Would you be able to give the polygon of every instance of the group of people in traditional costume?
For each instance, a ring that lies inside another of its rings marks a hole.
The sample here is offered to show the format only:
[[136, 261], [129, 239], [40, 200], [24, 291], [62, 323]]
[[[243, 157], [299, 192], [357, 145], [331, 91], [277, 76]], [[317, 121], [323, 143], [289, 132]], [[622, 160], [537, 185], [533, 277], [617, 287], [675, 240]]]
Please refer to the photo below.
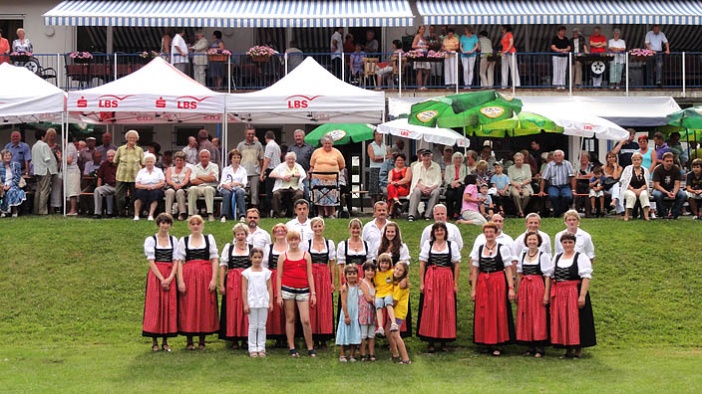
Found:
[[[324, 347], [333, 337], [340, 348], [339, 362], [376, 361], [375, 337], [387, 337], [394, 362], [411, 364], [403, 338], [411, 335], [409, 250], [403, 241], [398, 224], [387, 220], [387, 204], [378, 201], [374, 208], [374, 219], [365, 225], [356, 217], [349, 221], [349, 238], [336, 244], [324, 236], [325, 225], [322, 218], [308, 219], [299, 229], [280, 223], [272, 228], [273, 239], [257, 225], [259, 216], [256, 209], [247, 211], [247, 222], [234, 225], [232, 242], [226, 244], [219, 255], [214, 236], [203, 233], [204, 220], [196, 215], [188, 220], [190, 234], [178, 240], [169, 234], [174, 219], [168, 213], [157, 216], [158, 234], [145, 238], [144, 249], [150, 268], [147, 279], [143, 335], [152, 338], [152, 351], [170, 351], [168, 337], [186, 335], [186, 348], [190, 349], [205, 348], [207, 335], [217, 334], [235, 349], [247, 347], [251, 357], [266, 357], [266, 339], [274, 339], [279, 347], [286, 339], [290, 357], [301, 357], [295, 346], [296, 337], [303, 336], [308, 356], [316, 357], [315, 347]], [[475, 303], [473, 340], [494, 356], [500, 356], [504, 345], [516, 342], [527, 346], [529, 356], [544, 357], [546, 345], [567, 349], [563, 357], [580, 358], [582, 348], [596, 345], [594, 322], [588, 291], [595, 251], [590, 236], [578, 227], [578, 212], [570, 211], [565, 214], [566, 229], [555, 236], [556, 255], [552, 259], [549, 236], [539, 230], [540, 218], [535, 213], [526, 216], [527, 230], [514, 241], [502, 231], [503, 218], [497, 215], [483, 226], [470, 254], [470, 298]], [[423, 232], [419, 257], [419, 303], [416, 333], [421, 340], [428, 342], [427, 351], [448, 351], [447, 343], [457, 338], [457, 299], [463, 240], [457, 227], [446, 221], [446, 208], [440, 204], [434, 208], [434, 222]], [[333, 313], [333, 292], [338, 292], [337, 313]], [[516, 302], [516, 331], [512, 311], [512, 302]], [[221, 310], [218, 306], [218, 292], [221, 297]]]

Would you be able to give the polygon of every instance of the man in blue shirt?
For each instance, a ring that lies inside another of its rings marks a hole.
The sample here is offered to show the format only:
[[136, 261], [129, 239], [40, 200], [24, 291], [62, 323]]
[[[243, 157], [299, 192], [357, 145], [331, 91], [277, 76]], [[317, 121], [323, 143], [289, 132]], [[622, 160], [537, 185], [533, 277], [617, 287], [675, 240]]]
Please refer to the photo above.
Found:
[[21, 141], [21, 135], [19, 131], [13, 131], [11, 134], [11, 141], [4, 148], [12, 153], [12, 162], [16, 162], [20, 164], [23, 174], [28, 175], [30, 166], [28, 165], [31, 160], [31, 150], [29, 146], [25, 143]]
[[564, 159], [564, 152], [561, 150], [555, 150], [553, 156], [554, 160], [548, 164], [542, 175], [539, 196], [547, 195], [544, 191], [546, 181], [549, 181], [548, 194], [554, 213], [554, 217], [558, 217], [567, 210], [568, 210], [573, 198], [572, 194], [575, 190], [576, 184], [573, 167], [570, 162]]

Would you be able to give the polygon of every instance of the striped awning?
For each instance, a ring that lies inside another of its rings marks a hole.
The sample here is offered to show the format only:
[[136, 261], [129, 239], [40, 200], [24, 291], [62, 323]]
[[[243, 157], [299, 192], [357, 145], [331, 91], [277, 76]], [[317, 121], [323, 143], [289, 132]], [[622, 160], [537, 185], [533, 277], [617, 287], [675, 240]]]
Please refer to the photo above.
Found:
[[425, 25], [475, 25], [508, 24], [516, 25], [531, 24], [650, 24], [673, 25], [702, 25], [702, 7], [698, 1], [677, 0], [658, 0], [652, 1], [628, 0], [593, 0], [589, 1], [571, 0], [545, 0], [537, 1], [515, 0], [479, 0], [465, 1], [443, 0], [417, 0], [417, 9]]
[[86, 26], [168, 27], [224, 28], [317, 27], [374, 27], [378, 26], [397, 27], [412, 26], [414, 18], [408, 0], [365, 0], [361, 1], [347, 0], [328, 1], [318, 0], [231, 1], [220, 0], [122, 1], [107, 0], [100, 1], [66, 0], [44, 14], [44, 25]]

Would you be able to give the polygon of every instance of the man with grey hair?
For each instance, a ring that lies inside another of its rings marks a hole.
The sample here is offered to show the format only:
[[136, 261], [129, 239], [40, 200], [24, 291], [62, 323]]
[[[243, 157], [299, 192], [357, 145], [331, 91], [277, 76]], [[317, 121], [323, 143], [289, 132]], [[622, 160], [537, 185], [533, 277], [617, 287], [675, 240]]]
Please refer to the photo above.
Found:
[[111, 217], [114, 216], [114, 200], [116, 181], [116, 175], [117, 167], [114, 163], [114, 159], [116, 152], [115, 150], [108, 150], [106, 154], [106, 158], [97, 170], [97, 187], [93, 190], [94, 200], [94, 213], [93, 218], [98, 219], [102, 217], [102, 204], [103, 198], [105, 198], [107, 207], [107, 215]]
[[[549, 162], [541, 177], [540, 190], [539, 195], [544, 196], [548, 194], [554, 212], [554, 216], [558, 217], [567, 210], [568, 210], [573, 198], [573, 193], [576, 188], [576, 179], [574, 175], [573, 167], [570, 162], [564, 159], [564, 152], [561, 150], [555, 150], [553, 156], [553, 160]], [[549, 182], [548, 193], [545, 193], [546, 180]]]
[[314, 151], [313, 147], [304, 141], [305, 133], [302, 129], [296, 129], [293, 134], [294, 138], [294, 143], [288, 147], [288, 151], [296, 153], [296, 162], [301, 165], [307, 174], [307, 176], [303, 182], [305, 199], [309, 194], [309, 178], [310, 160]]
[[[447, 207], [443, 204], [436, 204], [433, 209], [433, 217], [435, 223], [443, 223], [446, 225], [448, 233], [446, 237], [447, 241], [456, 242], [460, 251], [463, 247], [463, 239], [459, 228], [454, 224], [447, 221]], [[426, 241], [430, 240], [432, 224], [426, 226], [422, 233], [420, 241], [420, 250]]]
[[257, 208], [259, 204], [259, 182], [263, 161], [264, 151], [262, 145], [255, 138], [255, 128], [250, 126], [245, 129], [245, 140], [239, 143], [237, 147], [242, 156], [241, 163], [247, 173], [250, 195], [250, 201], [252, 206]]
[[197, 201], [199, 197], [204, 196], [207, 214], [210, 222], [214, 222], [214, 198], [219, 177], [219, 170], [218, 166], [210, 161], [211, 154], [206, 148], [199, 151], [199, 157], [200, 161], [197, 165], [193, 167], [190, 180], [191, 186], [188, 190], [188, 212], [189, 216], [194, 216], [196, 212]]
[[196, 33], [196, 41], [189, 49], [194, 52], [192, 63], [193, 63], [193, 74], [195, 80], [204, 86], [206, 86], [206, 70], [208, 62], [206, 52], [208, 48], [208, 43], [202, 31], [198, 30]]

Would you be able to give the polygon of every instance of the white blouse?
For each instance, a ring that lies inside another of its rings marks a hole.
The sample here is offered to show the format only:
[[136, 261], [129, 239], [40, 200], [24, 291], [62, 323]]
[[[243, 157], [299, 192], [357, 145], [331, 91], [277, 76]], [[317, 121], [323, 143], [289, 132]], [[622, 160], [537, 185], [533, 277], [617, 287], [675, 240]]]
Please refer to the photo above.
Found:
[[[499, 250], [503, 263], [504, 267], [509, 267], [513, 265], [512, 261], [516, 259], [511, 256], [512, 252], [510, 248], [504, 245], [499, 244]], [[479, 246], [472, 251], [470, 256], [471, 260], [471, 265], [475, 267], [479, 267], [479, 254], [478, 256]], [[486, 255], [487, 248], [483, 247], [482, 257], [494, 257], [497, 255]]]
[[[366, 250], [366, 243], [362, 241], [362, 250], [358, 251], [354, 251], [350, 250], [348, 254], [349, 256], [353, 256], [366, 255], [366, 261], [373, 260], [377, 258], [376, 254], [370, 250]], [[337, 265], [346, 265], [346, 243], [347, 242], [343, 241], [338, 244], [336, 253], [337, 259]]]
[[541, 271], [543, 276], [552, 276], [554, 269], [551, 258], [551, 254], [540, 251], [540, 256], [537, 261], [529, 262], [527, 261], [526, 256], [528, 252], [527, 248], [520, 256], [517, 263], [517, 273], [523, 273], [523, 265], [533, 265], [540, 264]]
[[161, 245], [158, 245], [153, 236], [145, 237], [144, 248], [144, 252], [147, 260], [155, 260], [155, 249], [167, 249], [174, 248], [173, 253], [174, 259], [177, 253], [176, 252], [178, 244], [172, 241], [176, 238], [169, 235], [169, 244], [163, 248]]
[[146, 167], [139, 170], [139, 171], [136, 177], [135, 182], [144, 185], [156, 185], [162, 182], [165, 182], [165, 176], [163, 172], [160, 168], [154, 166], [150, 173]]
[[[449, 241], [451, 245], [451, 251], [452, 263], [456, 264], [460, 263], [461, 258], [460, 251], [457, 244]], [[430, 249], [430, 245], [431, 241], [426, 241], [422, 246], [419, 257], [419, 260], [422, 261], [427, 262], [429, 258]], [[448, 254], [449, 252], [448, 247], [441, 251], [438, 251], [434, 248], [436, 247], [435, 243], [431, 249], [431, 254]]]
[[[326, 244], [324, 249], [318, 250], [313, 248], [313, 247], [308, 250], [311, 253], [321, 254], [322, 253], [327, 253], [328, 261], [336, 261], [336, 251], [335, 246], [333, 241], [329, 239], [326, 239]], [[308, 241], [305, 241], [305, 251], [309, 246]], [[311, 243], [314, 245], [314, 242]]]
[[[176, 260], [185, 261], [186, 253], [186, 249], [185, 238], [187, 237], [182, 237], [178, 242], [177, 248], [174, 252], [174, 259]], [[214, 259], [218, 258], [218, 251], [215, 239], [214, 239], [213, 235], [209, 234], [205, 236], [207, 236], [209, 241], [209, 259]], [[203, 238], [202, 242], [202, 246], [198, 248], [191, 247], [192, 241], [192, 235], [190, 238], [189, 249], [194, 250], [205, 249], [205, 242]]]
[[[591, 279], [592, 270], [592, 266], [590, 261], [585, 254], [580, 253], [578, 256], [578, 275], [582, 278], [586, 278]], [[573, 258], [566, 259], [562, 257], [559, 259], [557, 265], [556, 262], [558, 255], [553, 258], [552, 266], [556, 267], [565, 268], [571, 267], [573, 263]]]

